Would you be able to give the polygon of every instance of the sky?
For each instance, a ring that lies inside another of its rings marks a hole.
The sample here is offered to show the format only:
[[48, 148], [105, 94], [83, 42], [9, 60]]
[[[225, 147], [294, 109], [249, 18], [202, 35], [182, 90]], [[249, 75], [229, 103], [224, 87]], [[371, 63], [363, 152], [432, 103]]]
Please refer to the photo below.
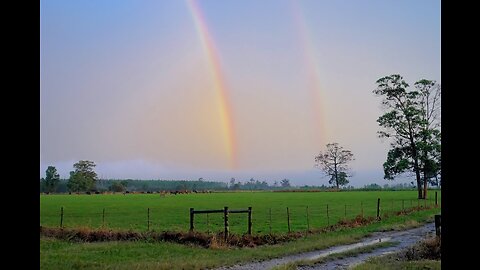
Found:
[[[389, 142], [378, 138], [379, 127], [376, 120], [382, 114], [381, 99], [373, 94], [376, 79], [393, 74], [401, 74], [410, 85], [423, 78], [441, 82], [440, 65], [440, 0], [361, 0], [262, 0], [162, 0], [85, 0], [45, 0], [40, 2], [40, 176], [44, 177], [47, 166], [55, 166], [63, 179], [67, 178], [75, 162], [82, 160], [94, 160], [99, 178], [166, 179], [207, 180], [228, 182], [232, 177], [243, 182], [252, 178], [270, 183], [286, 178], [294, 185], [328, 185], [328, 179], [315, 167], [314, 158], [328, 143], [336, 142], [353, 153], [355, 158], [350, 164], [353, 174], [349, 184], [359, 187], [370, 183], [393, 184], [383, 178], [382, 166], [389, 148]], [[405, 178], [396, 182], [409, 182], [413, 180]]]

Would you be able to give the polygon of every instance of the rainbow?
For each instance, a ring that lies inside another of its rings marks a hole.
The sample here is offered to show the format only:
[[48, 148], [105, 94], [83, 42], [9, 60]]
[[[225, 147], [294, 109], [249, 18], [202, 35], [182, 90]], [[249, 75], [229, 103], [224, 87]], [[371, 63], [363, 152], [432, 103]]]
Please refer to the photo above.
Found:
[[310, 32], [308, 29], [306, 20], [299, 3], [291, 0], [294, 20], [303, 50], [303, 60], [307, 68], [308, 75], [309, 91], [310, 100], [311, 100], [312, 115], [314, 123], [314, 133], [318, 146], [322, 146], [328, 142], [328, 133], [326, 119], [324, 110], [323, 97], [320, 75], [320, 69], [318, 64], [315, 59], [316, 59], [314, 43], [312, 41]]
[[209, 68], [213, 81], [214, 88], [217, 96], [219, 113], [224, 141], [227, 157], [228, 155], [230, 168], [233, 169], [237, 167], [237, 153], [236, 140], [233, 121], [232, 118], [232, 111], [227, 89], [222, 71], [219, 57], [213, 40], [208, 30], [207, 24], [202, 12], [196, 0], [187, 0], [187, 4], [193, 18], [195, 26], [199, 36], [201, 43], [206, 54]]

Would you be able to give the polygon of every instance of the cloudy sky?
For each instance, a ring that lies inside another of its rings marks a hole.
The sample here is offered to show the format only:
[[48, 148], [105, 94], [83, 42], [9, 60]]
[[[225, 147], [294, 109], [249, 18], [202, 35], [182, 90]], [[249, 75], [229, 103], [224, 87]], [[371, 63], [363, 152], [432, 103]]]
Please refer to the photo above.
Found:
[[354, 153], [356, 160], [350, 164], [355, 174], [351, 181], [355, 187], [374, 182], [384, 185], [382, 167], [389, 145], [377, 137], [378, 126], [375, 120], [381, 115], [380, 98], [373, 96], [376, 79], [391, 74], [401, 74], [410, 85], [422, 78], [440, 81], [440, 0], [387, 1], [383, 0], [303, 0], [230, 0], [162, 0], [115, 0], [81, 1], [41, 0], [40, 29], [41, 88], [40, 175], [44, 177], [46, 166], [55, 165], [64, 179], [76, 161], [86, 159], [96, 162], [99, 176], [105, 178], [168, 179], [206, 179], [226, 182], [232, 177], [242, 181], [252, 178], [269, 182], [289, 178], [294, 185], [328, 184], [320, 171], [314, 168], [314, 156], [330, 142], [337, 142]]

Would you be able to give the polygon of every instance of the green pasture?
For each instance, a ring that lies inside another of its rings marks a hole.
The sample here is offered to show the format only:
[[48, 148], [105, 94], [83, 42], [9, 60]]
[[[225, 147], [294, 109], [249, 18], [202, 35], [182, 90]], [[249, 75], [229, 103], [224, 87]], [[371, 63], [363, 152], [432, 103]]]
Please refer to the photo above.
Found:
[[[114, 229], [129, 229], [143, 231], [147, 230], [148, 210], [149, 207], [150, 229], [157, 231], [187, 231], [189, 227], [189, 209], [201, 210], [222, 209], [227, 205], [231, 210], [252, 208], [253, 233], [278, 233], [287, 232], [288, 228], [287, 217], [287, 206], [289, 210], [291, 231], [305, 231], [308, 225], [312, 229], [323, 227], [335, 223], [344, 218], [351, 219], [363, 212], [363, 216], [376, 216], [377, 198], [381, 199], [379, 214], [383, 215], [418, 206], [433, 206], [435, 202], [435, 190], [430, 190], [428, 201], [416, 199], [417, 191], [353, 191], [331, 192], [238, 192], [186, 194], [160, 196], [160, 194], [130, 194], [64, 195], [40, 195], [40, 226], [60, 226], [60, 215], [62, 206], [64, 211], [63, 222], [63, 227], [82, 227], [99, 228], [103, 226]], [[202, 232], [211, 231], [217, 232], [223, 230], [223, 213], [195, 215], [195, 229]], [[230, 214], [229, 219], [231, 233], [244, 234], [247, 229], [247, 214]], [[442, 192], [438, 190], [438, 203]]]

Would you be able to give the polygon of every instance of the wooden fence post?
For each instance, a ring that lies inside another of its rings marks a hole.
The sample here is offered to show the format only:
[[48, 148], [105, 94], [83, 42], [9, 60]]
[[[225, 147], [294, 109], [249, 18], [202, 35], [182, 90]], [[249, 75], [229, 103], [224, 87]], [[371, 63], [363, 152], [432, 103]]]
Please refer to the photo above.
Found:
[[224, 232], [224, 238], [225, 242], [227, 242], [229, 231], [228, 214], [228, 208], [226, 205], [224, 208], [224, 227], [225, 225]]
[[361, 215], [362, 219], [364, 216], [363, 205], [363, 201], [361, 201]]
[[345, 203], [344, 212], [344, 217], [346, 220], [347, 212], [347, 206]]
[[63, 228], [63, 224], [64, 210], [62, 205], [61, 210], [61, 217], [60, 224], [60, 228]]
[[327, 226], [329, 226], [329, 207], [328, 203], [326, 208], [327, 216]]
[[207, 229], [207, 233], [209, 233], [209, 216], [207, 212], [206, 215], [206, 221]]
[[435, 215], [435, 225], [436, 235], [439, 236], [441, 235], [441, 215]]
[[194, 208], [190, 208], [190, 232], [193, 232], [194, 228]]
[[435, 207], [439, 206], [438, 205], [438, 199], [437, 195], [438, 195], [436, 190], [435, 195]]
[[270, 223], [269, 221], [269, 226], [270, 234], [272, 234], [272, 217], [271, 208], [269, 208], [269, 219]]
[[306, 206], [306, 211], [307, 225], [307, 233], [308, 233], [310, 229], [308, 228], [310, 228], [309, 225], [309, 215], [308, 206]]
[[287, 218], [288, 230], [289, 234], [291, 232], [290, 223], [290, 216], [289, 209], [288, 207], [286, 208], [287, 212]]
[[149, 231], [150, 225], [150, 208], [147, 208], [147, 231]]
[[251, 235], [252, 223], [252, 207], [248, 207], [248, 234]]
[[378, 198], [377, 203], [377, 220], [380, 216], [380, 198]]

